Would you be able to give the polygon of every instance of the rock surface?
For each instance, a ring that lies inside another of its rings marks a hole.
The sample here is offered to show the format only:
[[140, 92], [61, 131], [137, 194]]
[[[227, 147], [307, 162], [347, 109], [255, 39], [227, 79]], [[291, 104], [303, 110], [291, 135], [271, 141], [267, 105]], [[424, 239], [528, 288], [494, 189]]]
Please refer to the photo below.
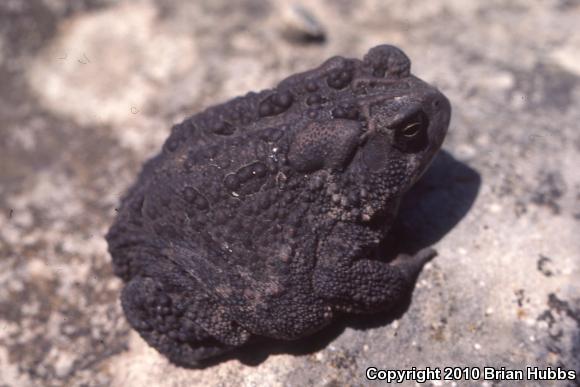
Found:
[[[580, 133], [577, 126], [580, 119], [580, 41], [574, 33], [580, 13], [580, 4], [574, 1], [514, 2], [500, 6], [490, 2], [319, 1], [299, 3], [309, 17], [301, 22], [295, 11], [289, 22], [287, 7], [296, 7], [295, 3], [249, 0], [237, 2], [116, 1], [12, 0], [0, 2], [0, 196], [0, 385], [18, 386], [105, 385], [303, 386], [368, 385], [364, 372], [368, 366], [392, 369], [456, 366], [492, 366], [518, 370], [529, 366], [562, 368], [580, 373], [580, 173]], [[406, 227], [427, 244], [434, 243], [440, 255], [424, 268], [407, 309], [395, 316], [347, 321], [329, 328], [314, 340], [289, 344], [273, 344], [199, 371], [173, 367], [130, 330], [118, 303], [120, 281], [113, 276], [103, 236], [115, 215], [115, 206], [145, 159], [157, 151], [173, 123], [209, 105], [248, 91], [269, 87], [288, 74], [307, 69], [334, 54], [359, 57], [369, 48], [382, 42], [400, 46], [413, 61], [413, 72], [441, 89], [452, 102], [454, 114], [443, 152], [404, 206]], [[579, 385], [577, 381], [528, 381], [521, 385]], [[458, 381], [458, 385], [510, 385], [511, 381]], [[324, 31], [324, 38], [306, 39], [314, 31]], [[286, 34], [289, 28], [304, 34]]]

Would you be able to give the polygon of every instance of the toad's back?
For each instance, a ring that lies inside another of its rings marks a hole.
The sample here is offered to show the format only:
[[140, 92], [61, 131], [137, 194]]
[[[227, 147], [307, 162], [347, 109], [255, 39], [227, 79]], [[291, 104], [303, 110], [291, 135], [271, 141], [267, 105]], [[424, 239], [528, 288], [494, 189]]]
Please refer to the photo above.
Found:
[[[336, 120], [338, 127], [345, 119], [365, 125], [361, 101], [383, 93], [384, 84], [370, 82], [374, 79], [409, 77], [409, 62], [405, 56], [388, 56], [377, 50], [368, 54], [363, 61], [338, 57], [331, 58], [318, 68], [288, 77], [274, 89], [249, 94], [209, 108], [174, 126], [161, 154], [148, 162], [134, 187], [124, 200], [117, 221], [108, 236], [112, 249], [124, 254], [113, 254], [117, 274], [127, 279], [144, 263], [129, 257], [131, 248], [156, 250], [170, 241], [196, 249], [201, 260], [210, 260], [208, 268], [233, 264], [232, 260], [245, 267], [252, 266], [249, 272], [270, 275], [265, 262], [260, 262], [260, 257], [285, 256], [292, 250], [290, 245], [314, 201], [311, 190], [304, 189], [304, 182], [293, 178], [295, 173], [288, 161], [289, 148], [296, 133], [310, 123]], [[309, 234], [316, 224], [309, 224]]]

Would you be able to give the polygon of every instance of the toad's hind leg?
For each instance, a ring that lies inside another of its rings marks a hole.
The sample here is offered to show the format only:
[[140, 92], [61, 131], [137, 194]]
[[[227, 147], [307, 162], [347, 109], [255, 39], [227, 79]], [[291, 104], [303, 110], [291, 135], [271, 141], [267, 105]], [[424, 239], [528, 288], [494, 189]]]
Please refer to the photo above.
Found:
[[198, 367], [202, 360], [223, 354], [233, 349], [236, 345], [230, 345], [217, 339], [199, 324], [198, 319], [194, 316], [195, 308], [192, 304], [191, 299], [196, 299], [190, 293], [187, 301], [183, 300], [175, 294], [168, 293], [162, 283], [149, 277], [136, 276], [126, 284], [121, 296], [122, 307], [129, 322], [147, 343], [169, 358], [173, 363], [188, 367]]

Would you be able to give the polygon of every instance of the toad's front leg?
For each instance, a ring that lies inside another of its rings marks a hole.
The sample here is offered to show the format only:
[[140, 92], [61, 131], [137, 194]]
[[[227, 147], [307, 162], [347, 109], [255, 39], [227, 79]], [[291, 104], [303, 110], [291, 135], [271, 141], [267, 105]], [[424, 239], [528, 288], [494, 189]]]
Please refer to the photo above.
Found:
[[332, 303], [337, 310], [359, 313], [368, 313], [391, 309], [408, 296], [418, 275], [425, 263], [434, 257], [437, 253], [431, 248], [426, 248], [421, 250], [413, 256], [402, 254], [391, 262], [384, 262], [372, 258], [370, 253], [364, 256], [364, 249], [360, 249], [355, 246], [348, 246], [348, 238], [337, 237], [332, 239], [319, 249], [319, 256], [313, 280], [313, 287], [318, 296]]

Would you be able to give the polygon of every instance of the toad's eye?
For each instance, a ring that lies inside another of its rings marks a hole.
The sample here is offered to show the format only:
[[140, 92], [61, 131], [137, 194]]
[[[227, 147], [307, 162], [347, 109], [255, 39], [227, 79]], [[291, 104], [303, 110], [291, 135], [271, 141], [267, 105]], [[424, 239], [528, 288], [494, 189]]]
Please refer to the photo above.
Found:
[[429, 125], [429, 120], [427, 116], [424, 112], [420, 111], [396, 125], [394, 128], [395, 136], [394, 146], [404, 152], [416, 152], [422, 150], [428, 143], [427, 129]]

